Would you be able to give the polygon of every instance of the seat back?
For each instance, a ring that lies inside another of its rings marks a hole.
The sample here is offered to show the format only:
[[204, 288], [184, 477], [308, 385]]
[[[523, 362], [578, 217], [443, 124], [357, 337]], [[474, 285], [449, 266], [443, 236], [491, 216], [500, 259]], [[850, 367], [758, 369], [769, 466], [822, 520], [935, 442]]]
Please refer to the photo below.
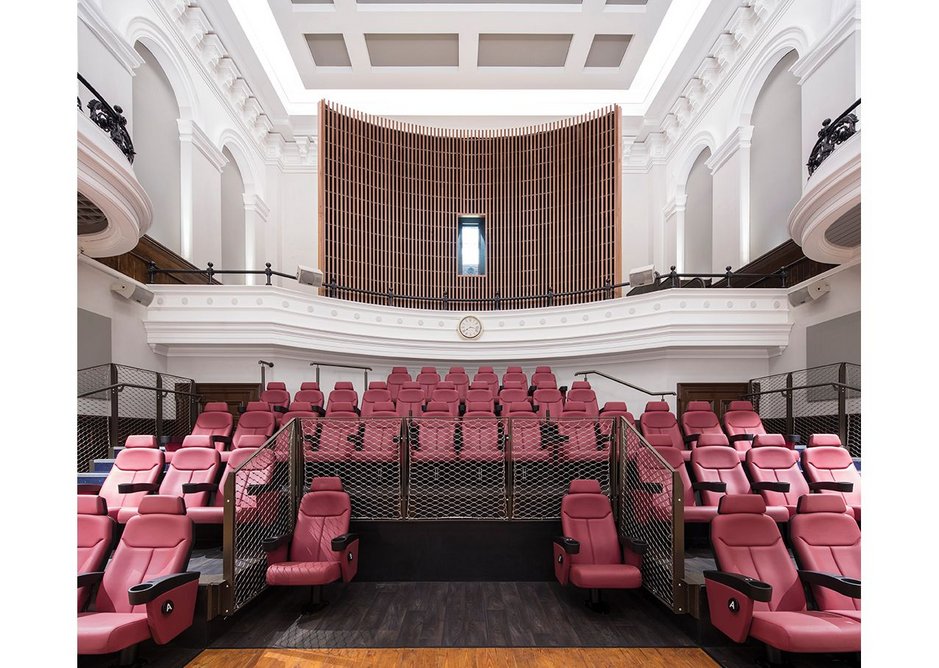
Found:
[[[114, 533], [115, 522], [108, 514], [107, 504], [102, 497], [89, 495], [78, 495], [77, 512], [77, 574], [101, 571], [110, 552]], [[78, 610], [82, 610], [90, 594], [89, 588], [83, 587], [78, 590]]]
[[609, 498], [603, 494], [598, 480], [571, 480], [568, 492], [563, 498], [561, 504], [562, 535], [579, 541], [581, 550], [576, 554], [570, 556], [571, 564], [622, 564], [622, 555], [614, 522]]
[[147, 493], [141, 492], [123, 494], [118, 491], [119, 485], [126, 483], [156, 483], [162, 473], [165, 462], [165, 454], [156, 447], [156, 437], [146, 437], [139, 439], [128, 437], [124, 449], [119, 452], [98, 494], [105, 500], [110, 515], [115, 518], [120, 508], [124, 506], [137, 507]]
[[[668, 464], [678, 472], [682, 483], [683, 493], [683, 506], [688, 507], [695, 506], [696, 500], [690, 477], [681, 450], [672, 447], [664, 437], [659, 435], [648, 438], [649, 442]], [[662, 444], [657, 446], [656, 442]]]
[[453, 383], [455, 388], [459, 394], [460, 400], [465, 400], [466, 394], [469, 387], [470, 380], [463, 367], [452, 367], [446, 375], [444, 380]]
[[840, 495], [848, 506], [857, 507], [861, 506], [861, 476], [854, 464], [850, 454], [845, 448], [841, 447], [840, 438], [836, 435], [810, 435], [808, 446], [802, 453], [802, 469], [810, 482], [848, 482], [854, 484], [851, 492], [840, 492], [828, 490], [823, 490], [823, 494], [835, 494]]
[[[612, 426], [615, 418], [620, 417], [624, 418], [631, 427], [635, 427], [635, 418], [629, 411], [625, 402], [606, 402], [599, 415], [599, 421], [600, 431], [602, 435], [609, 435], [612, 430]], [[668, 443], [671, 444], [671, 439]]]
[[419, 383], [409, 381], [404, 384], [399, 391], [397, 397], [396, 406], [397, 414], [402, 417], [414, 416], [417, 417], [422, 414], [425, 397], [424, 392]]
[[430, 401], [432, 402], [445, 404], [447, 407], [451, 416], [455, 417], [459, 417], [460, 396], [453, 383], [449, 381], [440, 381], [436, 386], [431, 396]]
[[486, 366], [480, 366], [473, 379], [473, 384], [480, 383], [484, 383], [488, 385], [494, 396], [498, 394], [500, 382], [492, 367]]
[[290, 395], [286, 388], [285, 382], [269, 382], [266, 389], [259, 394], [259, 399], [270, 404], [272, 410], [276, 407], [287, 408], [290, 402]]
[[736, 450], [726, 445], [711, 445], [705, 446], [702, 442], [691, 454], [692, 469], [695, 479], [699, 482], [726, 482], [726, 492], [718, 492], [705, 490], [701, 492], [702, 505], [711, 506], [717, 506], [724, 494], [747, 494], [750, 490], [750, 484]]
[[320, 390], [318, 382], [302, 382], [300, 388], [294, 397], [294, 401], [310, 403], [314, 408], [323, 408], [324, 396], [322, 391]]
[[421, 387], [426, 397], [431, 397], [434, 389], [440, 381], [440, 377], [435, 367], [423, 367], [420, 374], [417, 375], [416, 381]]
[[[718, 509], [718, 514], [711, 522], [711, 541], [717, 566], [722, 571], [741, 574], [772, 585], [772, 596], [769, 602], [754, 602], [754, 611], [781, 611], [800, 612], [806, 610], [806, 602], [801, 582], [794, 564], [786, 547], [775, 521], [766, 514], [766, 505], [760, 495], [746, 494], [731, 494], [721, 499]], [[709, 450], [717, 448], [698, 448], [692, 455]]]
[[192, 521], [186, 516], [185, 503], [182, 498], [175, 496], [152, 495], [142, 499], [138, 507], [138, 514], [128, 519], [112, 558], [105, 569], [103, 579], [99, 587], [95, 604], [97, 612], [115, 612], [119, 613], [144, 612], [146, 606], [142, 604], [133, 606], [128, 602], [128, 588], [153, 578], [186, 571], [193, 544]]
[[549, 418], [556, 419], [561, 415], [564, 409], [563, 394], [555, 387], [551, 381], [543, 381], [532, 394], [532, 399], [537, 408], [538, 415], [542, 418]]
[[343, 557], [342, 551], [334, 552], [331, 546], [332, 539], [348, 532], [351, 508], [349, 495], [344, 491], [339, 478], [327, 478], [319, 477], [312, 480], [311, 491], [304, 494], [301, 500], [289, 552], [289, 560], [295, 562], [337, 562]]
[[503, 387], [506, 387], [508, 383], [517, 383], [524, 388], [528, 388], [528, 378], [520, 366], [510, 366], [503, 375], [502, 382]]
[[316, 419], [320, 415], [314, 411], [311, 403], [307, 402], [294, 401], [290, 403], [287, 412], [283, 414], [281, 420], [282, 424], [287, 424], [292, 418], [311, 419]]
[[503, 405], [508, 405], [513, 403], [529, 401], [529, 397], [527, 387], [518, 381], [509, 380], [503, 387], [499, 394], [499, 402]]
[[583, 403], [572, 401], [567, 401], [564, 409], [557, 421], [557, 428], [560, 439], [560, 450], [562, 458], [571, 461], [603, 461], [609, 459], [610, 449], [608, 442], [598, 439], [598, 425], [596, 420], [588, 415], [587, 408]]
[[474, 381], [466, 393], [465, 399], [466, 405], [473, 404], [485, 403], [489, 406], [487, 410], [494, 411], [495, 407], [495, 397], [487, 383]]
[[467, 404], [467, 410], [463, 417], [462, 424], [462, 439], [459, 453], [461, 459], [477, 461], [497, 461], [503, 459], [503, 450], [500, 438], [500, 421], [496, 419], [495, 415], [486, 402]]
[[566, 402], [579, 402], [585, 404], [588, 415], [595, 417], [599, 415], [599, 408], [596, 396], [588, 381], [574, 381], [571, 386], [566, 395]]
[[682, 435], [676, 417], [670, 410], [668, 403], [663, 401], [653, 401], [646, 404], [645, 410], [640, 417], [640, 425], [643, 435], [647, 437], [653, 434], [661, 434], [669, 437], [672, 446], [680, 450], [685, 449]]
[[549, 366], [537, 366], [530, 380], [532, 386], [539, 387], [544, 383], [551, 383], [551, 386], [557, 387], [557, 380], [555, 375]]
[[385, 383], [379, 381], [382, 387], [374, 387], [378, 383], [370, 383], [369, 389], [363, 393], [361, 412], [362, 417], [366, 417], [372, 414], [375, 404], [381, 403], [385, 403], [393, 401], [391, 393], [387, 388]]
[[504, 406], [503, 415], [511, 420], [511, 437], [512, 459], [520, 461], [547, 461], [552, 459], [553, 453], [553, 444], [542, 440], [542, 423], [527, 401]]
[[354, 411], [353, 404], [346, 402], [333, 403], [331, 411], [327, 411], [326, 417], [320, 420], [320, 435], [318, 441], [314, 441], [307, 450], [306, 457], [308, 461], [339, 461], [347, 458], [353, 447], [353, 443], [360, 431], [360, 418]]
[[386, 382], [393, 401], [397, 401], [398, 393], [402, 386], [406, 383], [412, 381], [412, 377], [405, 367], [393, 367], [391, 372], [387, 377]]
[[740, 434], [765, 434], [766, 432], [759, 416], [754, 410], [751, 402], [747, 401], [731, 401], [723, 417], [725, 430], [728, 436], [732, 436]]
[[[861, 580], [861, 534], [860, 527], [850, 514], [846, 514], [846, 505], [841, 497], [829, 494], [814, 494], [802, 497], [799, 501], [796, 514], [790, 521], [790, 538], [797, 561], [803, 569], [835, 574]], [[828, 588], [812, 586], [813, 595], [820, 610], [860, 610], [862, 601], [838, 593]]]
[[269, 437], [273, 434], [276, 426], [276, 419], [274, 415], [269, 409], [269, 405], [265, 402], [248, 402], [246, 412], [242, 414], [232, 439], [234, 447], [238, 447], [238, 442], [242, 437], [250, 435]]
[[238, 467], [244, 466], [241, 473], [235, 477], [235, 502], [236, 512], [244, 508], [255, 508], [258, 504], [258, 495], [249, 493], [248, 488], [253, 485], [263, 485], [271, 482], [273, 478], [275, 452], [269, 449], [260, 451], [256, 448], [244, 447], [231, 452], [218, 484], [218, 491], [215, 495], [211, 505], [215, 507], [224, 507], [224, 491], [227, 480]]
[[[710, 401], [689, 401], [685, 411], [681, 416], [681, 426], [684, 434], [690, 436], [694, 434], [722, 434], [723, 432], [716, 414], [713, 410]], [[695, 441], [691, 441], [687, 446], [693, 449], [696, 445]]]
[[798, 465], [798, 453], [788, 448], [782, 435], [774, 434], [770, 435], [758, 435], [753, 442], [753, 447], [747, 451], [746, 458], [747, 471], [754, 482], [781, 482], [789, 484], [789, 492], [779, 492], [764, 490], [759, 491], [767, 506], [787, 506], [794, 509], [800, 497], [810, 493], [809, 487]]
[[199, 507], [207, 505], [210, 494], [206, 492], [198, 492], [184, 495], [182, 488], [185, 483], [215, 483], [221, 466], [220, 455], [216, 448], [200, 447], [183, 447], [175, 453], [160, 485], [159, 495], [184, 497], [189, 507]]
[[[198, 416], [191, 432], [192, 435], [204, 435], [211, 436], [215, 435], [226, 436], [230, 436], [233, 428], [233, 415], [228, 411], [227, 406], [224, 402], [209, 402], [205, 406], [202, 412]], [[210, 406], [214, 410], [209, 410]]]
[[349, 403], [354, 407], [358, 407], [358, 395], [352, 383], [347, 381], [342, 381], [335, 383], [334, 388], [330, 393], [327, 400], [326, 411], [328, 414], [332, 405], [336, 403]]
[[368, 419], [364, 421], [364, 429], [361, 447], [353, 448], [351, 457], [355, 461], [377, 461], [386, 462], [397, 461], [398, 455], [398, 444], [401, 431], [402, 420], [398, 417], [393, 403], [389, 401], [375, 404]]
[[411, 461], [450, 461], [456, 458], [456, 449], [455, 434], [456, 420], [452, 417], [448, 405], [438, 402], [429, 402], [426, 409], [420, 418], [413, 421], [418, 430], [417, 444], [412, 444]]

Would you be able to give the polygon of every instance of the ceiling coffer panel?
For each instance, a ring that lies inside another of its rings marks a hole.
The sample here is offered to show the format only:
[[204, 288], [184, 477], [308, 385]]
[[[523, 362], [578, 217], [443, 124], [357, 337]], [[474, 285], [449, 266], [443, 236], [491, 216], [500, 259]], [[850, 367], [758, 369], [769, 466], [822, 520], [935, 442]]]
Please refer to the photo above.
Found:
[[316, 67], [352, 67], [343, 35], [339, 34], [307, 34], [305, 37]]
[[459, 65], [459, 34], [434, 34], [430, 33], [396, 34], [373, 34], [364, 35], [372, 67], [455, 67]]
[[587, 67], [616, 68], [621, 66], [626, 51], [632, 36], [628, 35], [596, 34], [594, 38], [584, 66]]
[[490, 33], [479, 35], [478, 60], [478, 67], [564, 67], [572, 38], [572, 34], [510, 34]]

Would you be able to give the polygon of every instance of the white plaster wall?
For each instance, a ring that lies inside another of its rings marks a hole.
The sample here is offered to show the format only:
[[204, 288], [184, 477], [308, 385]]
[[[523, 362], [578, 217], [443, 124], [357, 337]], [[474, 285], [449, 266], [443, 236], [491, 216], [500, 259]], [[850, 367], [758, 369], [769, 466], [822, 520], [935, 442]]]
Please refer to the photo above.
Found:
[[[295, 272], [298, 265], [316, 268], [319, 264], [317, 202], [316, 203], [317, 174], [313, 171], [280, 173], [277, 179], [276, 215], [272, 216], [271, 225], [280, 230], [280, 256], [277, 260], [281, 271], [291, 274]], [[296, 281], [287, 281], [282, 284], [292, 288], [297, 286]]]
[[[83, 21], [77, 21], [78, 71], [111, 105], [122, 106], [124, 116], [128, 119], [127, 128], [133, 137], [132, 90], [132, 74], [122, 65]], [[82, 98], [83, 110], [87, 113], [86, 104], [91, 95], [79, 84], [78, 95]]]
[[686, 188], [687, 199], [685, 215], [684, 250], [684, 272], [689, 273], [699, 272], [712, 273], [712, 253], [713, 193], [712, 176], [705, 163], [712, 153], [706, 147], [697, 158], [690, 171]]
[[[221, 261], [220, 268], [235, 269], [253, 268], [247, 263], [245, 253], [245, 231], [244, 186], [240, 172], [230, 152], [226, 148], [222, 153], [228, 160], [221, 173]], [[222, 282], [232, 284], [245, 284], [245, 277], [241, 275], [229, 275], [220, 277]]]
[[[192, 148], [193, 233], [191, 261], [200, 268], [211, 262], [218, 268], [224, 268], [222, 264], [221, 183], [221, 175], [219, 170], [201, 151]], [[219, 279], [225, 281], [226, 276]]]
[[621, 244], [621, 274], [623, 282], [628, 280], [628, 273], [630, 269], [652, 264], [652, 228], [655, 215], [651, 206], [653, 194], [656, 190], [653, 177], [649, 172], [643, 173], [622, 173]]
[[[802, 124], [801, 133], [802, 153], [807, 159], [818, 137], [818, 132], [826, 118], [834, 119], [838, 116], [861, 96], [861, 82], [858, 69], [860, 61], [860, 36], [856, 33], [850, 36], [833, 51], [815, 70], [805, 77], [801, 86], [802, 92]], [[807, 171], [803, 167], [802, 174], [807, 176]]]

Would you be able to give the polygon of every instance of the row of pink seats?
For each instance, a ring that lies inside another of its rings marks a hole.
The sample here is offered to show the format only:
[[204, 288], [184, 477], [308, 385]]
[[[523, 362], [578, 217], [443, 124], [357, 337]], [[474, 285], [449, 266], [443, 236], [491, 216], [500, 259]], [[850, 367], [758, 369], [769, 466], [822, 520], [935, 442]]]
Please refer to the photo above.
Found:
[[510, 382], [524, 388], [535, 388], [544, 383], [553, 383], [557, 388], [555, 375], [549, 366], [537, 366], [531, 377], [531, 382], [520, 366], [509, 366], [500, 381], [492, 366], [480, 366], [471, 380], [464, 367], [451, 367], [442, 379], [435, 367], [423, 367], [414, 379], [406, 367], [393, 367], [387, 378], [387, 386], [392, 395], [392, 400], [397, 400], [398, 393], [406, 383], [416, 382], [427, 396], [431, 395], [438, 384], [442, 382], [451, 382], [460, 395], [461, 400], [465, 400], [467, 391], [474, 385], [487, 386], [494, 395], [498, 394], [501, 387], [507, 387]]

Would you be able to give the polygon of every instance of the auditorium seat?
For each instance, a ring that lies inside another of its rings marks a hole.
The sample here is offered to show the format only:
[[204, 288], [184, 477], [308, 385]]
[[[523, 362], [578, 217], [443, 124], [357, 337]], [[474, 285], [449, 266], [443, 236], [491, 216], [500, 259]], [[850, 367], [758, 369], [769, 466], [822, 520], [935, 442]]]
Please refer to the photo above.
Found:
[[269, 382], [266, 389], [260, 393], [259, 400], [268, 403], [272, 412], [277, 413], [282, 413], [286, 412], [290, 402], [290, 395], [286, 388], [285, 382]]
[[504, 409], [501, 416], [511, 418], [511, 447], [513, 460], [520, 461], [551, 461], [555, 443], [546, 442], [542, 437], [541, 421], [533, 410], [531, 404], [526, 401], [508, 405]]
[[585, 404], [588, 415], [592, 417], [597, 417], [599, 413], [598, 402], [594, 391], [588, 381], [574, 381], [566, 394], [565, 401], [581, 402]]
[[430, 397], [430, 402], [441, 403], [446, 405], [452, 417], [459, 417], [460, 411], [460, 398], [459, 393], [453, 383], [449, 381], [440, 381], [436, 386]]
[[355, 442], [350, 455], [351, 461], [384, 462], [392, 462], [398, 460], [398, 445], [401, 440], [401, 421], [392, 402], [388, 401], [374, 404], [368, 420], [364, 421], [363, 437], [361, 443]]
[[357, 440], [360, 428], [360, 419], [353, 405], [348, 402], [340, 402], [332, 404], [324, 419], [320, 420], [319, 439], [304, 438], [309, 442], [309, 447], [304, 449], [306, 461], [317, 462], [336, 462], [348, 459], [353, 447], [353, 443]]
[[409, 381], [403, 384], [397, 395], [396, 407], [397, 413], [400, 417], [406, 417], [411, 416], [418, 417], [422, 414], [425, 401], [425, 396], [422, 388], [417, 382]]
[[[797, 563], [805, 570], [831, 574], [855, 580], [860, 584], [861, 578], [861, 529], [848, 511], [842, 497], [832, 494], [809, 494], [799, 499], [797, 513], [790, 521], [790, 539]], [[812, 584], [811, 589], [818, 610], [837, 612], [860, 620], [861, 599], [843, 594], [826, 587]]]
[[[79, 587], [98, 585], [94, 612], [79, 612], [77, 622], [78, 655], [120, 653], [150, 638], [159, 645], [168, 643], [192, 624], [197, 596], [199, 572], [186, 572], [193, 544], [192, 523], [187, 517], [183, 499], [172, 496], [150, 496], [141, 500], [138, 514], [129, 519], [111, 559], [103, 571], [78, 574]], [[121, 656], [124, 663], [133, 662], [131, 650]]]
[[348, 381], [340, 381], [335, 383], [334, 388], [330, 393], [327, 400], [326, 411], [327, 416], [330, 412], [330, 407], [335, 403], [348, 403], [356, 410], [358, 410], [358, 403], [359, 397], [352, 383]]
[[778, 434], [761, 434], [754, 438], [751, 449], [746, 452], [746, 465], [752, 481], [751, 489], [755, 492], [759, 492], [768, 506], [783, 506], [788, 509], [790, 517], [795, 514], [797, 505], [802, 496], [809, 494], [809, 486], [798, 465], [798, 453], [788, 447], [783, 436]]
[[537, 410], [539, 417], [544, 418], [555, 419], [560, 416], [564, 409], [563, 395], [555, 386], [554, 382], [549, 380], [542, 380], [532, 394], [532, 400]]
[[496, 403], [495, 399], [496, 395], [492, 391], [488, 383], [479, 381], [474, 381], [471, 385], [466, 394], [465, 401], [467, 406], [471, 403], [477, 404], [484, 403], [488, 405], [488, 411], [496, 411]]
[[111, 469], [102, 485], [79, 485], [79, 493], [97, 494], [105, 500], [109, 516], [116, 520], [120, 511], [124, 506], [137, 507], [142, 499], [150, 492], [155, 492], [159, 486], [157, 482], [162, 474], [165, 462], [165, 455], [157, 446], [156, 437], [148, 435], [133, 435], [127, 437], [124, 447], [117, 455]]
[[[730, 494], [721, 499], [718, 516], [712, 520], [710, 533], [717, 569], [704, 572], [711, 623], [738, 644], [752, 637], [778, 651], [803, 653], [860, 652], [861, 626], [859, 621], [848, 616], [831, 612], [808, 610], [802, 585], [823, 583], [843, 589], [848, 586], [836, 578], [800, 578], [773, 518], [767, 515], [764, 500], [758, 495], [740, 495]], [[709, 450], [701, 447], [695, 453]]]
[[473, 379], [473, 384], [479, 382], [488, 384], [493, 396], [497, 396], [500, 389], [500, 382], [498, 377], [491, 366], [480, 366]]
[[430, 398], [436, 386], [440, 381], [440, 377], [435, 367], [423, 367], [417, 377], [416, 380], [423, 390], [425, 397]]
[[568, 400], [557, 421], [557, 429], [561, 458], [570, 461], [605, 461], [610, 459], [610, 448], [608, 442], [598, 439], [598, 427], [596, 419], [589, 415], [585, 404]]
[[466, 393], [469, 387], [470, 381], [469, 377], [463, 367], [451, 367], [444, 379], [445, 381], [452, 382], [458, 392], [461, 401], [465, 401], [466, 397]]
[[647, 403], [644, 411], [639, 419], [642, 434], [647, 438], [653, 434], [661, 434], [667, 436], [671, 442], [671, 446], [681, 451], [687, 462], [690, 458], [690, 452], [685, 445], [685, 440], [678, 425], [677, 420], [666, 401], [653, 401]]
[[405, 383], [412, 381], [412, 378], [406, 367], [393, 367], [386, 380], [387, 386], [393, 401], [397, 401], [398, 392]]
[[[78, 574], [99, 571], [103, 569], [111, 550], [115, 529], [115, 522], [109, 515], [105, 498], [89, 495], [77, 495], [77, 554]], [[78, 613], [83, 610], [91, 594], [91, 587], [78, 587]]]
[[[676, 470], [682, 483], [683, 495], [683, 505], [684, 523], [708, 523], [717, 515], [717, 507], [712, 505], [699, 505], [696, 498], [695, 491], [690, 478], [682, 451], [672, 446], [669, 438], [661, 434], [656, 434], [648, 437], [648, 442], [672, 468]], [[670, 518], [671, 510], [671, 498], [663, 494], [656, 507], [658, 514], [657, 519], [666, 520]], [[641, 471], [639, 480], [644, 480]]]
[[310, 602], [303, 612], [315, 612], [321, 605], [321, 586], [340, 580], [347, 583], [355, 576], [358, 566], [359, 543], [357, 535], [348, 532], [351, 508], [349, 495], [345, 492], [339, 477], [317, 477], [312, 480], [311, 491], [302, 496], [292, 534], [263, 539], [262, 546], [267, 556], [266, 583], [271, 586], [311, 586]]
[[[221, 466], [221, 459], [218, 451], [210, 447], [202, 447], [201, 439], [197, 438], [194, 445], [185, 446], [176, 452], [159, 486], [152, 484], [148, 485], [148, 491], [155, 492], [162, 496], [174, 496], [185, 498], [187, 506], [197, 507], [207, 505], [211, 494], [217, 489], [216, 482]], [[124, 524], [132, 517], [138, 513], [138, 508], [125, 503], [120, 509], [116, 518], [119, 523]]]
[[216, 444], [216, 449], [221, 451], [230, 448], [233, 423], [233, 415], [229, 412], [227, 402], [207, 402], [204, 406], [193, 427], [190, 435], [210, 435]]
[[601, 437], [609, 438], [612, 432], [614, 418], [623, 417], [630, 427], [635, 428], [636, 424], [634, 416], [629, 411], [625, 402], [606, 402], [601, 410], [599, 414], [599, 426]]
[[239, 440], [249, 435], [270, 437], [274, 433], [275, 427], [275, 417], [266, 402], [248, 402], [245, 412], [240, 417], [234, 434], [232, 438], [232, 444], [235, 448], [240, 447]]
[[461, 428], [462, 439], [460, 443], [459, 453], [460, 459], [475, 461], [499, 461], [503, 459], [503, 445], [501, 435], [501, 424], [486, 402], [468, 403], [463, 418]]
[[[225, 486], [229, 476], [235, 475], [234, 490], [234, 504], [237, 523], [242, 524], [253, 522], [273, 522], [276, 518], [276, 513], [279, 502], [279, 493], [274, 490], [260, 491], [252, 486], [263, 486], [271, 483], [274, 473], [275, 455], [274, 450], [243, 447], [231, 452], [228, 463], [224, 469], [210, 503], [203, 506], [187, 506], [186, 513], [195, 524], [212, 524], [219, 525], [223, 523], [225, 500]], [[235, 471], [240, 467], [244, 467], [236, 475]]]
[[526, 375], [523, 371], [522, 367], [518, 366], [509, 366], [503, 375], [502, 380], [502, 386], [505, 387], [510, 383], [517, 383], [527, 391], [528, 385], [528, 379]]
[[370, 415], [374, 409], [373, 406], [377, 403], [384, 403], [393, 401], [391, 393], [388, 389], [386, 383], [382, 381], [374, 381], [369, 383], [369, 387], [363, 394], [362, 398], [361, 413], [362, 417], [366, 417]]
[[309, 402], [294, 401], [290, 403], [287, 412], [283, 414], [282, 423], [287, 424], [291, 420], [295, 418], [303, 420], [314, 420], [320, 416]]
[[499, 404], [503, 406], [515, 403], [529, 402], [529, 396], [527, 386], [516, 380], [511, 380], [502, 386], [498, 396]]
[[600, 607], [599, 589], [635, 589], [642, 585], [641, 564], [646, 544], [618, 536], [609, 498], [602, 493], [600, 483], [596, 480], [575, 479], [571, 481], [568, 492], [561, 501], [561, 526], [563, 535], [555, 538], [553, 547], [555, 575], [561, 585], [571, 584], [591, 591], [591, 606]]
[[294, 402], [309, 402], [315, 409], [324, 410], [324, 397], [323, 393], [320, 389], [318, 382], [302, 382], [300, 389], [294, 396]]
[[731, 444], [740, 452], [741, 461], [745, 456], [746, 450], [749, 449], [749, 443], [755, 435], [766, 433], [759, 415], [754, 410], [750, 401], [731, 401], [723, 417], [725, 431]]
[[557, 380], [555, 375], [549, 366], [537, 366], [531, 377], [530, 382], [531, 386], [538, 389], [542, 383], [551, 383], [551, 387], [557, 387]]
[[854, 464], [850, 454], [841, 444], [840, 438], [834, 434], [814, 434], [809, 437], [808, 446], [802, 453], [802, 468], [809, 482], [809, 490], [840, 495], [858, 522], [861, 522], [861, 476]]
[[451, 461], [456, 458], [455, 436], [456, 432], [456, 421], [452, 416], [448, 406], [440, 402], [429, 402], [421, 417], [414, 423], [417, 430], [417, 437], [416, 442], [412, 439], [410, 456], [412, 461], [418, 462], [435, 461], [433, 462]]
[[[691, 466], [695, 481], [692, 487], [701, 494], [701, 506], [718, 507], [720, 501], [726, 494], [735, 495], [749, 494], [752, 489], [736, 450], [730, 446], [724, 435], [707, 434], [700, 437], [697, 442], [697, 446], [691, 453]], [[786, 522], [789, 518], [789, 510], [784, 506], [770, 506], [764, 510], [777, 522]]]
[[696, 435], [703, 434], [724, 434], [723, 430], [710, 402], [706, 401], [689, 401], [685, 410], [681, 416], [681, 427], [684, 433], [684, 440], [687, 449], [695, 448]]

